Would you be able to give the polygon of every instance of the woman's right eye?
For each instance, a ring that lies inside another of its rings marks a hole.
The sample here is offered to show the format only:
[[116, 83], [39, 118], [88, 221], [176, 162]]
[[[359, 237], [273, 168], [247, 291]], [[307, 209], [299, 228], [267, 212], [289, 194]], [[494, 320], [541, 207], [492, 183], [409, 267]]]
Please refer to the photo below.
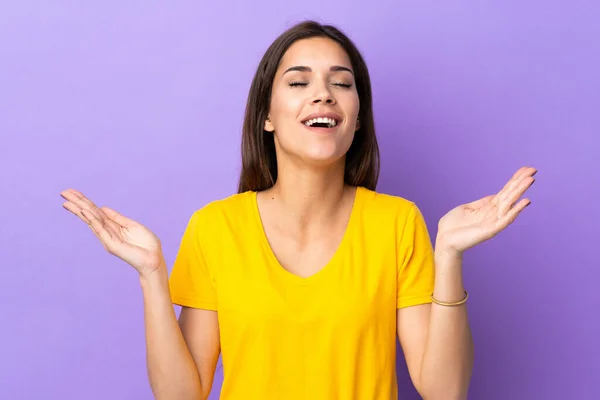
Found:
[[289, 83], [289, 86], [293, 87], [300, 86], [305, 86], [309, 83], [303, 82], [296, 81]]

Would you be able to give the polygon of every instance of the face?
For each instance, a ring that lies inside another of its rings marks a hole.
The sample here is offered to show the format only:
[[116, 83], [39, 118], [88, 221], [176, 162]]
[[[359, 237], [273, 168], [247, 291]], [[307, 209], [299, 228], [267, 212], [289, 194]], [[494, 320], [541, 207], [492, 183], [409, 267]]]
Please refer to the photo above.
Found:
[[360, 128], [357, 121], [359, 110], [359, 101], [350, 60], [344, 49], [338, 43], [326, 38], [310, 38], [295, 42], [287, 51], [282, 59], [274, 79], [269, 114], [270, 120], [265, 121], [264, 129], [273, 132], [278, 161], [283, 157], [292, 157], [314, 165], [326, 165], [342, 162], [353, 140], [355, 131]]

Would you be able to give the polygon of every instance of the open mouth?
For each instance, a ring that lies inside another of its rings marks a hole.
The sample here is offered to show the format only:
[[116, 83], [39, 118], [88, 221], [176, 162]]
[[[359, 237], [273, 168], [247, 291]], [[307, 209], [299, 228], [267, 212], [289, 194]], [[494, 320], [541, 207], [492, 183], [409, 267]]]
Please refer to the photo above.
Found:
[[333, 118], [325, 117], [321, 117], [317, 118], [314, 118], [303, 121], [303, 124], [308, 127], [319, 128], [331, 128], [336, 127], [339, 122], [339, 121]]

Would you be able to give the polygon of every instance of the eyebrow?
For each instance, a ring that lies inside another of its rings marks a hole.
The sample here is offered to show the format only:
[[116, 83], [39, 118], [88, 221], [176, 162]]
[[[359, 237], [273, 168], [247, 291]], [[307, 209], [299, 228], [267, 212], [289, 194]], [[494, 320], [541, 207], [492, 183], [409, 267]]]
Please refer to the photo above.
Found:
[[[293, 71], [308, 72], [312, 72], [312, 68], [305, 66], [294, 66], [289, 68], [281, 75], [284, 75], [289, 72]], [[353, 72], [350, 68], [338, 65], [334, 65], [328, 69], [332, 72], [346, 71], [354, 75]]]

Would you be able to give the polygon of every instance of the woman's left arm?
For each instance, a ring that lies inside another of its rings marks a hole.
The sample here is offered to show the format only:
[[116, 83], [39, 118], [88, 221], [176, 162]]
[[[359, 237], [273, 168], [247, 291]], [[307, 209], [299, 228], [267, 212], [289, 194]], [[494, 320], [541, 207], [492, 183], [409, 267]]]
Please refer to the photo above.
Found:
[[466, 294], [462, 278], [462, 255], [466, 250], [495, 236], [513, 222], [524, 208], [530, 203], [529, 198], [516, 202], [535, 181], [533, 177], [537, 171], [533, 168], [525, 167], [518, 170], [499, 193], [481, 199], [455, 208], [445, 215], [439, 222], [434, 254], [435, 262], [435, 282], [433, 294], [434, 303], [397, 309], [397, 334], [407, 362], [409, 372], [416, 389], [425, 400], [459, 400], [466, 399], [473, 366], [474, 352], [465, 299]]
[[[468, 319], [466, 304], [455, 306], [444, 306], [433, 303], [397, 309], [397, 330], [400, 343], [402, 347], [413, 384], [421, 396], [427, 400], [453, 400], [466, 399], [473, 365], [473, 344]], [[435, 249], [435, 257], [436, 269], [434, 298], [442, 302], [454, 303], [464, 299], [465, 295], [462, 280], [462, 262], [461, 257]]]

